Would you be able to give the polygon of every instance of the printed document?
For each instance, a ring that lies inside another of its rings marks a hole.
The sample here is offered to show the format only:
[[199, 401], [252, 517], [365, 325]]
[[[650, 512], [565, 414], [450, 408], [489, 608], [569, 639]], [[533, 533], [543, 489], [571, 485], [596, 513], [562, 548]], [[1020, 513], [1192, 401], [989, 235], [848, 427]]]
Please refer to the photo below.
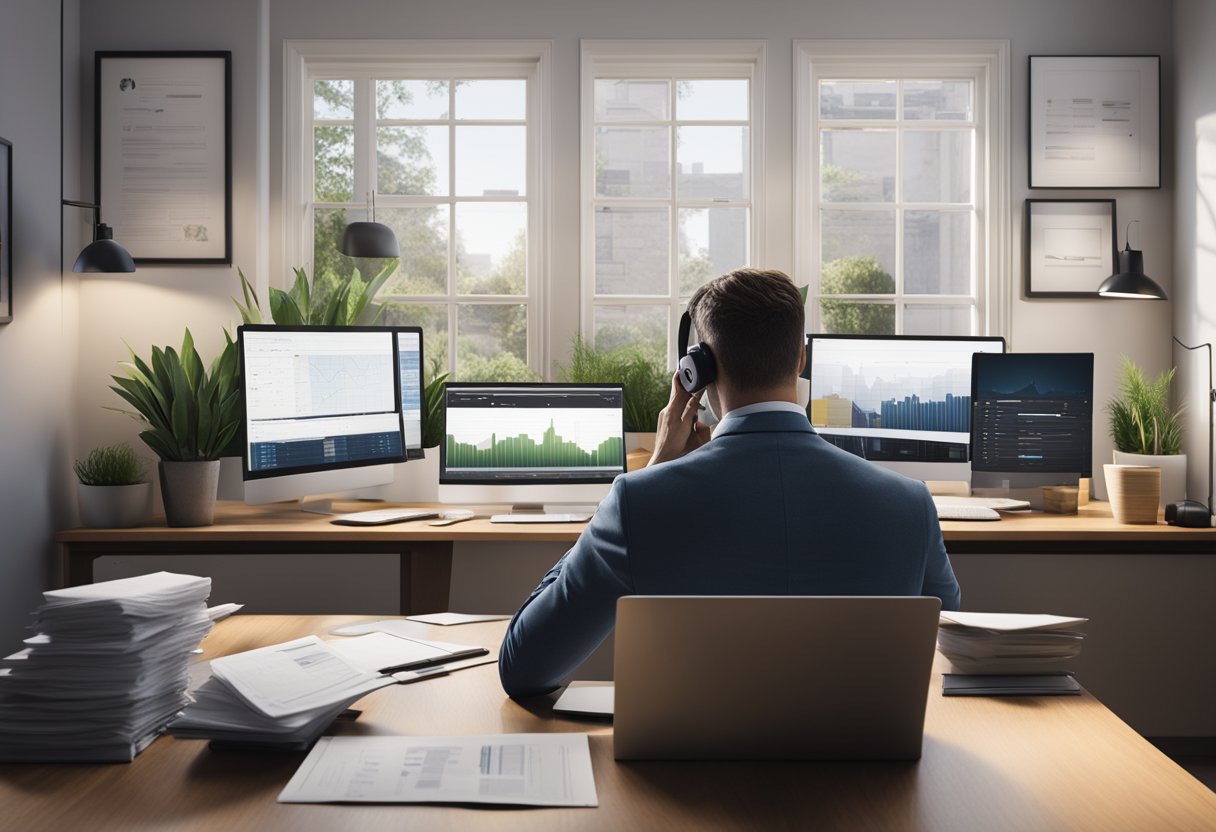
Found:
[[286, 803], [366, 802], [371, 803], [460, 803], [540, 806], [593, 807], [598, 805], [587, 735], [577, 733], [435, 737], [343, 736], [320, 738], [277, 800]]

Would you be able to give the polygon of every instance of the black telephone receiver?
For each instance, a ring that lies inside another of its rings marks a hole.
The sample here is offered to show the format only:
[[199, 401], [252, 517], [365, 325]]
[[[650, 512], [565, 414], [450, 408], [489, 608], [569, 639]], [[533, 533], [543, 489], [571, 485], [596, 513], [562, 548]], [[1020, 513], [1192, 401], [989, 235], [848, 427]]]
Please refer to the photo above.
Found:
[[690, 315], [686, 310], [682, 315], [679, 326], [677, 343], [679, 356], [678, 373], [681, 385], [690, 395], [710, 385], [716, 378], [716, 362], [708, 346], [703, 341], [689, 347], [688, 343], [692, 324]]

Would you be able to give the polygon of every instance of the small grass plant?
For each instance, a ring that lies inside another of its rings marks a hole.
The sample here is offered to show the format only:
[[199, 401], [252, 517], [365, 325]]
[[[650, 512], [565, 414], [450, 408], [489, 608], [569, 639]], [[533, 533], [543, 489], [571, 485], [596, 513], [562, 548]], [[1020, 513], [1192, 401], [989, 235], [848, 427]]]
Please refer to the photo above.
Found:
[[1181, 408], [1172, 408], [1170, 398], [1170, 389], [1175, 373], [1174, 367], [1149, 380], [1141, 369], [1124, 355], [1119, 374], [1119, 394], [1108, 406], [1111, 432], [1117, 451], [1149, 455], [1176, 455], [1182, 452]]
[[92, 486], [126, 486], [147, 482], [146, 467], [143, 459], [139, 457], [131, 446], [125, 443], [96, 447], [83, 459], [75, 461], [73, 468], [81, 484]]

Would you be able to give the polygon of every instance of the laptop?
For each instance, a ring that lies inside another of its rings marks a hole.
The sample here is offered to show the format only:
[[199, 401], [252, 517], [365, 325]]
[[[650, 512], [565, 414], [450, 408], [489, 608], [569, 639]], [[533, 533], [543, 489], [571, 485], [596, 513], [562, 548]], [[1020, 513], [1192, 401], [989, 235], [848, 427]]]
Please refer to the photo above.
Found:
[[628, 596], [618, 599], [615, 641], [614, 755], [617, 760], [917, 760], [921, 757], [924, 720], [940, 607], [936, 597], [784, 597]]

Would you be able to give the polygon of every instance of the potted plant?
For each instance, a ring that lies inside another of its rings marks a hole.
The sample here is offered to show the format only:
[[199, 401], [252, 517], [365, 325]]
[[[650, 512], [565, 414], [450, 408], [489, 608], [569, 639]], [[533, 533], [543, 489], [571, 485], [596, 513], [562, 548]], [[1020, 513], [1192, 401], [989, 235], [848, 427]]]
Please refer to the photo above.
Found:
[[110, 388], [134, 408], [134, 412], [110, 407], [131, 416], [146, 425], [139, 437], [158, 455], [162, 495], [168, 526], [208, 526], [213, 520], [219, 470], [219, 455], [237, 432], [240, 422], [240, 394], [237, 379], [237, 355], [235, 343], [225, 332], [226, 345], [207, 371], [196, 350], [188, 328], [180, 349], [152, 347], [151, 362], [145, 362], [128, 347], [132, 361], [122, 363], [127, 375], [111, 377], [117, 385]]
[[643, 448], [652, 450], [659, 413], [668, 402], [672, 377], [660, 360], [636, 347], [624, 347], [613, 349], [598, 348], [576, 335], [572, 343], [570, 365], [558, 365], [556, 369], [559, 380], [572, 383], [621, 383], [624, 387], [624, 417], [627, 451]]
[[140, 525], [152, 512], [152, 482], [147, 478], [145, 463], [128, 444], [121, 443], [94, 448], [84, 459], [75, 461], [73, 468], [78, 478], [78, 502], [83, 525], [98, 528], [126, 528]]
[[1118, 465], [1135, 465], [1161, 468], [1161, 488], [1160, 501], [1162, 505], [1185, 499], [1186, 479], [1186, 457], [1182, 452], [1181, 408], [1172, 408], [1170, 400], [1170, 390], [1176, 369], [1171, 368], [1150, 381], [1135, 363], [1123, 356], [1119, 376], [1119, 394], [1107, 407], [1110, 431], [1115, 443], [1114, 462]]

